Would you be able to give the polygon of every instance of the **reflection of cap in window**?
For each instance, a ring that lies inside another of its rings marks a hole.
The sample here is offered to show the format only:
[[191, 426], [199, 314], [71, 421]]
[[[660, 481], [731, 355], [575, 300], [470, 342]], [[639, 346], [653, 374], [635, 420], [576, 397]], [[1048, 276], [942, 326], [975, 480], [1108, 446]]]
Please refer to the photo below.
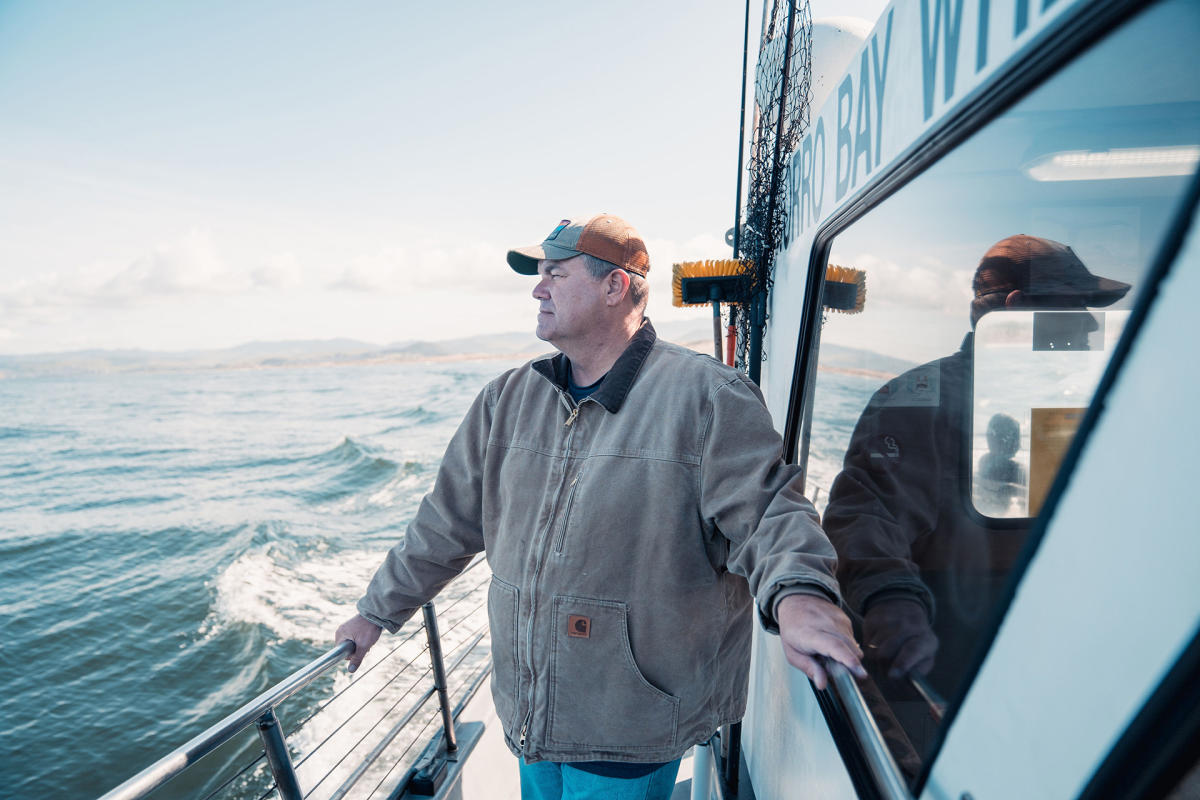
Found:
[[985, 253], [976, 272], [977, 276], [986, 269], [1002, 276], [1036, 305], [1039, 300], [1048, 301], [1067, 299], [1079, 301], [1082, 306], [1100, 307], [1110, 305], [1123, 297], [1131, 287], [1126, 283], [1094, 275], [1083, 264], [1069, 246], [1047, 239], [1020, 234], [1005, 238], [994, 245]]

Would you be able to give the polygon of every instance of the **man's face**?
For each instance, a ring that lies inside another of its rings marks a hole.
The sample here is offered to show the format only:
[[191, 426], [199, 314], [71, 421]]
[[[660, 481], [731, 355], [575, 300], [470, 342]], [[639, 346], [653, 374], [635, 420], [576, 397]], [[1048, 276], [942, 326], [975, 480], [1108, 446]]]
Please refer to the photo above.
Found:
[[606, 308], [605, 280], [594, 280], [580, 256], [564, 260], [539, 260], [539, 279], [532, 293], [533, 298], [539, 301], [536, 334], [540, 339], [550, 342], [561, 349], [563, 344], [586, 339], [596, 328]]

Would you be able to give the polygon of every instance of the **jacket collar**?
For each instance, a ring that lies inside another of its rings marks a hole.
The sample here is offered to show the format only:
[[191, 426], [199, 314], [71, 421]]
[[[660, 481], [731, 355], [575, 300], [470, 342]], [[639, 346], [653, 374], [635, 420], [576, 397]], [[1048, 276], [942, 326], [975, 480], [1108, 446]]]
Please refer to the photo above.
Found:
[[[605, 377], [599, 389], [589, 396], [611, 413], [617, 413], [622, 406], [628, 393], [657, 338], [656, 333], [648, 318], [644, 318], [641, 325]], [[564, 392], [567, 386], [567, 357], [560, 352], [553, 356], [533, 362], [532, 368]]]

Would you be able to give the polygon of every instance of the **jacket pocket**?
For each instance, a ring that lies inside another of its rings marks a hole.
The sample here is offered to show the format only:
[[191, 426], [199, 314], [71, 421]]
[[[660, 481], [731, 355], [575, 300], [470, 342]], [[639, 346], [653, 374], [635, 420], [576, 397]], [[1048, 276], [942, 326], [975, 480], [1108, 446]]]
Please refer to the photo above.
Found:
[[548, 738], [556, 744], [620, 750], [659, 749], [675, 746], [680, 699], [657, 688], [646, 679], [634, 660], [628, 632], [628, 607], [625, 603], [564, 596], [554, 597], [554, 607], [551, 658], [551, 682]]
[[488, 605], [493, 673], [491, 684], [494, 701], [501, 724], [510, 729], [517, 725], [515, 714], [518, 706], [519, 686], [518, 645], [518, 612], [519, 592], [518, 588], [493, 575], [489, 588]]
[[565, 504], [564, 509], [560, 515], [560, 519], [554, 539], [553, 550], [556, 555], [560, 555], [563, 551], [563, 547], [569, 520], [570, 512], [574, 502], [579, 482], [583, 473], [582, 468], [571, 482], [568, 495]]

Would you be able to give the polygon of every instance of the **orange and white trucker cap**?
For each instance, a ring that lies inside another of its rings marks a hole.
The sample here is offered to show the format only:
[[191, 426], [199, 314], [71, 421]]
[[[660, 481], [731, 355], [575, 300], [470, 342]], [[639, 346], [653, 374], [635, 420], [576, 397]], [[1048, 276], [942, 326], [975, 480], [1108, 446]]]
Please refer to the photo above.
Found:
[[635, 229], [621, 218], [607, 214], [600, 214], [585, 220], [563, 219], [544, 240], [541, 244], [508, 250], [507, 262], [516, 272], [527, 275], [537, 275], [539, 259], [563, 260], [584, 253], [603, 260], [634, 274], [645, 277], [650, 267], [645, 243]]

